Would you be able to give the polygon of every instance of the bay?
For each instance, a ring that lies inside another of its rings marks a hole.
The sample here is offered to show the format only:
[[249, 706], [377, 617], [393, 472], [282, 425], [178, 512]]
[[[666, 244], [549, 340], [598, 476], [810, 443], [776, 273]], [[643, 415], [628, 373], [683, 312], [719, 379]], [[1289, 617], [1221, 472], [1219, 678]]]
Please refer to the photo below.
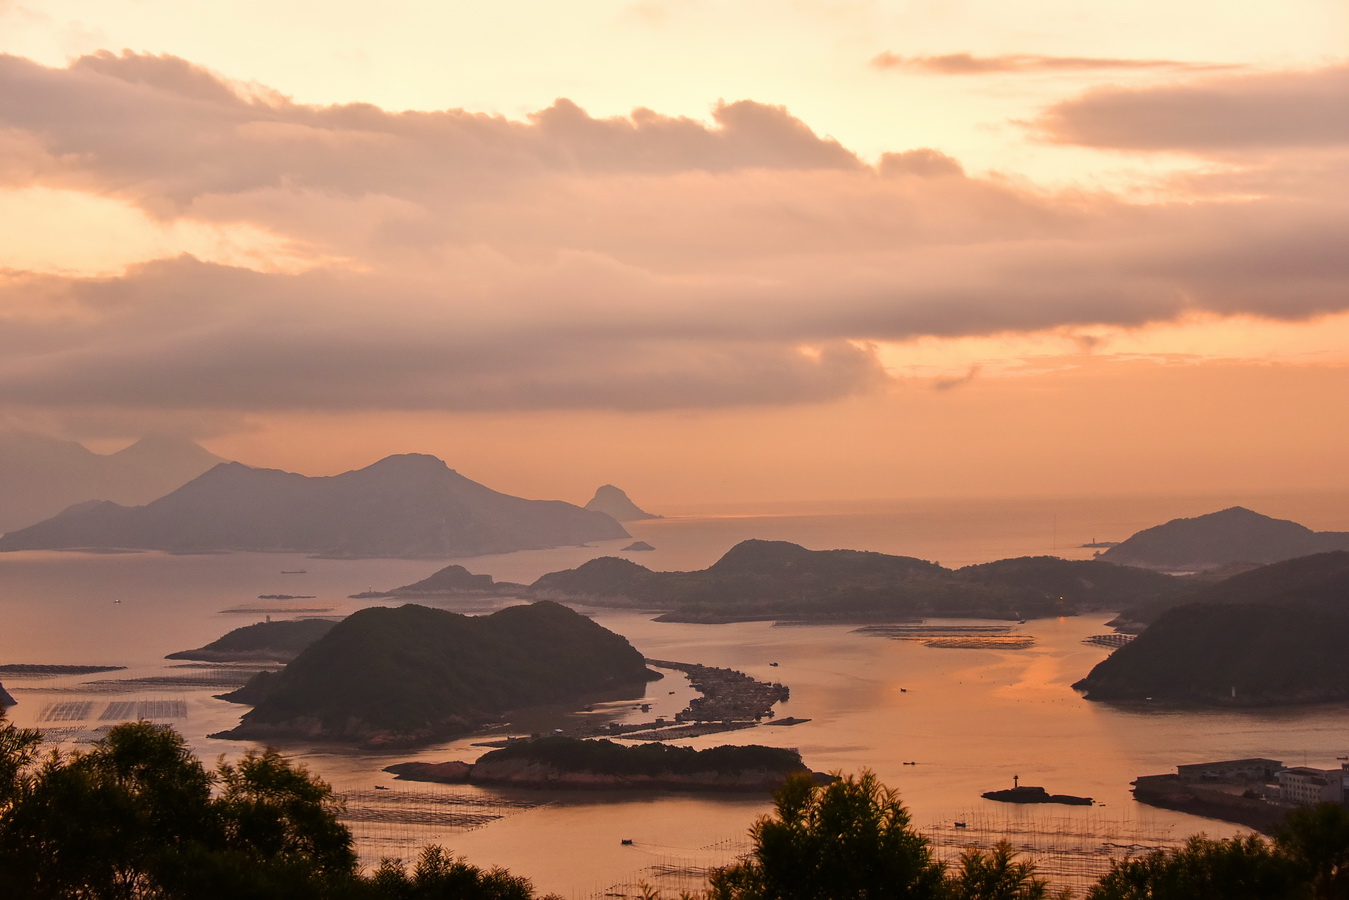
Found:
[[[1349, 704], [1253, 711], [1181, 711], [1088, 703], [1068, 687], [1109, 652], [1082, 639], [1107, 630], [1102, 617], [1036, 620], [1021, 627], [1037, 641], [1026, 650], [955, 650], [855, 633], [846, 626], [696, 625], [657, 623], [638, 611], [585, 610], [650, 657], [724, 666], [791, 686], [791, 698], [778, 713], [812, 720], [792, 727], [767, 726], [687, 741], [694, 746], [752, 742], [798, 748], [814, 769], [855, 773], [867, 767], [900, 792], [914, 819], [950, 855], [965, 843], [1007, 838], [1035, 851], [1061, 884], [1081, 887], [1112, 853], [1177, 842], [1192, 833], [1233, 834], [1236, 826], [1135, 804], [1128, 791], [1132, 778], [1210, 759], [1268, 756], [1293, 764], [1329, 766], [1349, 749]], [[20, 704], [9, 711], [15, 722], [44, 728], [73, 747], [114, 722], [103, 715], [141, 703], [183, 732], [201, 757], [236, 756], [247, 746], [206, 736], [235, 724], [244, 708], [215, 699], [216, 688], [140, 680], [199, 674], [162, 658], [264, 617], [237, 609], [322, 609], [337, 617], [369, 604], [347, 595], [418, 580], [450, 561], [313, 559], [289, 554], [173, 555], [22, 552], [0, 554], [0, 663], [120, 665], [124, 670], [96, 675], [3, 679]], [[425, 812], [426, 823], [375, 817], [352, 821], [367, 862], [386, 854], [408, 856], [428, 840], [442, 843], [480, 865], [503, 865], [568, 898], [634, 891], [639, 880], [675, 889], [694, 885], [701, 867], [725, 863], [744, 848], [747, 826], [770, 807], [768, 797], [560, 792], [528, 795], [397, 782], [379, 770], [394, 761], [472, 759], [482, 752], [475, 737], [407, 753], [372, 755], [325, 747], [285, 747], [350, 798], [353, 811], [397, 805]], [[701, 569], [744, 538], [792, 540], [814, 549], [849, 547], [918, 556], [954, 566], [1020, 555], [1091, 556], [1081, 543], [1118, 538], [1178, 515], [1196, 515], [1229, 505], [1222, 497], [882, 501], [676, 510], [681, 515], [630, 525], [630, 532], [658, 549], [628, 556], [654, 569]], [[619, 551], [627, 540], [590, 546], [458, 560], [472, 571], [517, 582]], [[1349, 527], [1349, 496], [1271, 495], [1240, 500], [1260, 511], [1336, 531]], [[635, 719], [678, 711], [691, 695], [685, 680], [672, 673], [648, 688], [649, 715], [630, 702], [600, 706], [591, 718]], [[1013, 807], [981, 799], [981, 792], [1011, 785], [1013, 778], [1057, 792], [1093, 796], [1101, 805], [1089, 807]], [[438, 798], [470, 799], [499, 819], [470, 830], [437, 817]], [[510, 600], [450, 604], [463, 613], [486, 612]], [[313, 595], [313, 600], [259, 601], [261, 594]], [[61, 703], [81, 717], [52, 720]]]

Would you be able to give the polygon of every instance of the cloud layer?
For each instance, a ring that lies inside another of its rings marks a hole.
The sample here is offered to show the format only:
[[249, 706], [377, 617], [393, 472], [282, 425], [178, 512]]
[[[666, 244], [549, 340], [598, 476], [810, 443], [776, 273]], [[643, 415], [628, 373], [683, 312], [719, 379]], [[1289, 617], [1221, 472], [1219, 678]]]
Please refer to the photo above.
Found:
[[[10, 409], [568, 409], [666, 409], [822, 402], [886, 388], [874, 343], [920, 337], [1024, 332], [1101, 323], [1137, 325], [1204, 311], [1296, 319], [1349, 308], [1349, 224], [1343, 192], [1313, 188], [1339, 173], [1349, 127], [1325, 114], [1325, 100], [1346, 88], [1346, 70], [1207, 78], [1198, 84], [1089, 94], [1050, 109], [1036, 126], [1054, 141], [1123, 149], [1183, 150], [1220, 160], [1245, 193], [1234, 198], [1231, 181], [1189, 181], [1183, 202], [1138, 205], [1104, 194], [1046, 192], [996, 176], [974, 177], [936, 149], [898, 149], [871, 165], [778, 107], [747, 101], [718, 104], [709, 124], [640, 109], [623, 118], [596, 119], [564, 99], [522, 121], [455, 110], [393, 113], [366, 105], [305, 107], [255, 86], [236, 85], [174, 57], [98, 54], [59, 70], [0, 56], [0, 186], [46, 185], [112, 196], [162, 218], [261, 227], [313, 255], [313, 267], [301, 273], [234, 268], [181, 258], [148, 262], [106, 279], [11, 271], [0, 280], [0, 399]], [[1271, 147], [1321, 153], [1322, 167], [1302, 170], [1294, 190]]]

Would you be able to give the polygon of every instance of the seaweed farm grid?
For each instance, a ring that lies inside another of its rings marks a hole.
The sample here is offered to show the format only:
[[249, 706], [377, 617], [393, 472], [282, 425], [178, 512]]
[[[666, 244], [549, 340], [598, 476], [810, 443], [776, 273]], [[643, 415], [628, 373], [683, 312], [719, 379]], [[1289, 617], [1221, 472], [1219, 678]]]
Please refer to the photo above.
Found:
[[[97, 718], [101, 721], [128, 721], [166, 719], [182, 719], [187, 717], [187, 703], [182, 699], [113, 701], [106, 704]], [[39, 723], [61, 722], [79, 722], [91, 719], [95, 701], [81, 700], [77, 701], [56, 701], [47, 703], [39, 715]]]
[[442, 790], [358, 790], [338, 791], [337, 796], [343, 807], [339, 818], [352, 832], [362, 865], [375, 866], [384, 858], [398, 858], [408, 862], [413, 861], [427, 844], [441, 843], [441, 835], [470, 831], [544, 804], [498, 797], [469, 789], [450, 789]]
[[675, 898], [684, 894], [695, 895], [706, 889], [708, 879], [714, 870], [735, 864], [747, 856], [751, 849], [748, 835], [723, 839], [697, 848], [680, 848], [634, 841], [633, 850], [648, 854], [649, 863], [617, 882], [582, 895], [587, 900], [642, 900], [656, 893], [665, 898]]
[[[1108, 871], [1113, 860], [1140, 856], [1152, 851], [1179, 846], [1185, 841], [1168, 833], [1159, 835], [1156, 827], [1128, 819], [1091, 815], [1086, 818], [1051, 815], [1015, 819], [998, 814], [972, 813], [961, 819], [962, 828], [949, 821], [921, 829], [930, 842], [934, 856], [953, 870], [963, 852], [971, 848], [987, 850], [1004, 840], [1019, 854], [1019, 858], [1034, 863], [1037, 875], [1047, 880], [1052, 890], [1071, 889], [1075, 896], [1082, 896]], [[641, 900], [655, 890], [668, 898], [704, 890], [709, 874], [717, 868], [736, 863], [752, 851], [748, 837], [743, 835], [686, 851], [636, 843], [636, 849], [647, 849], [653, 854], [650, 864], [620, 881], [584, 895], [589, 900]]]
[[1005, 840], [1022, 858], [1034, 863], [1037, 875], [1047, 879], [1053, 889], [1069, 888], [1080, 897], [1109, 870], [1113, 860], [1140, 856], [1155, 850], [1181, 846], [1186, 838], [1173, 836], [1170, 829], [1133, 820], [1088, 811], [1085, 816], [1056, 815], [1048, 810], [1027, 818], [1024, 810], [1017, 818], [1003, 813], [973, 812], [959, 819], [930, 825], [921, 829], [931, 842], [934, 856], [953, 868], [965, 850], [972, 848], [987, 850]]

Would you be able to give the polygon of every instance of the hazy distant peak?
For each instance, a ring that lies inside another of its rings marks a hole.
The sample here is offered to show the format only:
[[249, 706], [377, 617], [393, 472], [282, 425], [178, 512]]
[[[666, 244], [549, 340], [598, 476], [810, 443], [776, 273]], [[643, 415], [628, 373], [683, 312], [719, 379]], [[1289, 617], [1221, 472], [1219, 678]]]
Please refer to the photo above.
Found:
[[646, 512], [633, 503], [624, 491], [612, 484], [604, 484], [597, 489], [594, 496], [586, 505], [586, 509], [605, 513], [619, 522], [662, 518], [660, 516]]
[[189, 439], [161, 434], [147, 434], [127, 447], [108, 455], [112, 457], [126, 458], [163, 457], [170, 456], [182, 458], [206, 459], [220, 461], [224, 460]]

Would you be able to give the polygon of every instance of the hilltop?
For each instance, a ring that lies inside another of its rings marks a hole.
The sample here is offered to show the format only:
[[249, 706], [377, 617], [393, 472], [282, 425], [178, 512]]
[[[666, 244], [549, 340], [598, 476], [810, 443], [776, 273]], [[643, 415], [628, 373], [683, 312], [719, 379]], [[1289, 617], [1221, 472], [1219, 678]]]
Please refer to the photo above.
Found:
[[1349, 699], [1349, 654], [1345, 654], [1345, 635], [1349, 633], [1349, 552], [1338, 551], [1276, 563], [1232, 577], [1195, 594], [1194, 602], [1163, 611], [1136, 639], [1112, 653], [1074, 686], [1092, 700], [1151, 700], [1204, 705], [1260, 705], [1316, 702]]
[[1349, 550], [1349, 532], [1316, 532], [1292, 521], [1275, 519], [1239, 506], [1191, 518], [1180, 518], [1141, 531], [1101, 553], [1098, 558], [1103, 561], [1168, 571], [1200, 571], [1240, 563], [1265, 564], [1335, 550]]
[[313, 477], [232, 463], [220, 464], [171, 493], [144, 506], [127, 507], [106, 501], [78, 505], [51, 519], [0, 537], [0, 550], [84, 548], [124, 548], [192, 552], [231, 550], [282, 551], [344, 557], [425, 557], [466, 556], [568, 545], [629, 536], [613, 518], [560, 501], [529, 500], [496, 492], [461, 475], [436, 458], [418, 453], [390, 456], [366, 468], [328, 477]]
[[585, 697], [623, 691], [640, 693], [651, 676], [640, 653], [623, 638], [562, 605], [545, 602], [503, 609], [488, 616], [470, 617], [417, 605], [369, 608], [354, 613], [307, 647], [277, 675], [259, 675], [237, 694], [225, 697], [256, 704], [237, 727], [220, 737], [265, 740], [295, 738], [355, 742], [371, 745], [409, 745], [462, 735], [527, 705], [579, 701]]
[[793, 618], [883, 621], [930, 615], [1015, 618], [1068, 614], [1087, 609], [1114, 609], [1133, 601], [1171, 599], [1192, 589], [1186, 582], [1165, 575], [1096, 561], [1069, 561], [1051, 557], [1021, 558], [952, 570], [915, 558], [852, 550], [812, 551], [790, 542], [750, 540], [737, 544], [708, 569], [691, 572], [655, 572], [629, 560], [613, 557], [596, 558], [577, 568], [544, 575], [530, 586], [531, 595], [608, 606], [627, 606], [669, 611], [662, 619], [673, 621], [729, 621], [759, 618]]
[[166, 494], [225, 460], [186, 439], [150, 435], [112, 454], [96, 454], [77, 442], [20, 432], [0, 432], [0, 532], [10, 531], [42, 521], [75, 504], [93, 500], [107, 500], [125, 504], [144, 504]]

